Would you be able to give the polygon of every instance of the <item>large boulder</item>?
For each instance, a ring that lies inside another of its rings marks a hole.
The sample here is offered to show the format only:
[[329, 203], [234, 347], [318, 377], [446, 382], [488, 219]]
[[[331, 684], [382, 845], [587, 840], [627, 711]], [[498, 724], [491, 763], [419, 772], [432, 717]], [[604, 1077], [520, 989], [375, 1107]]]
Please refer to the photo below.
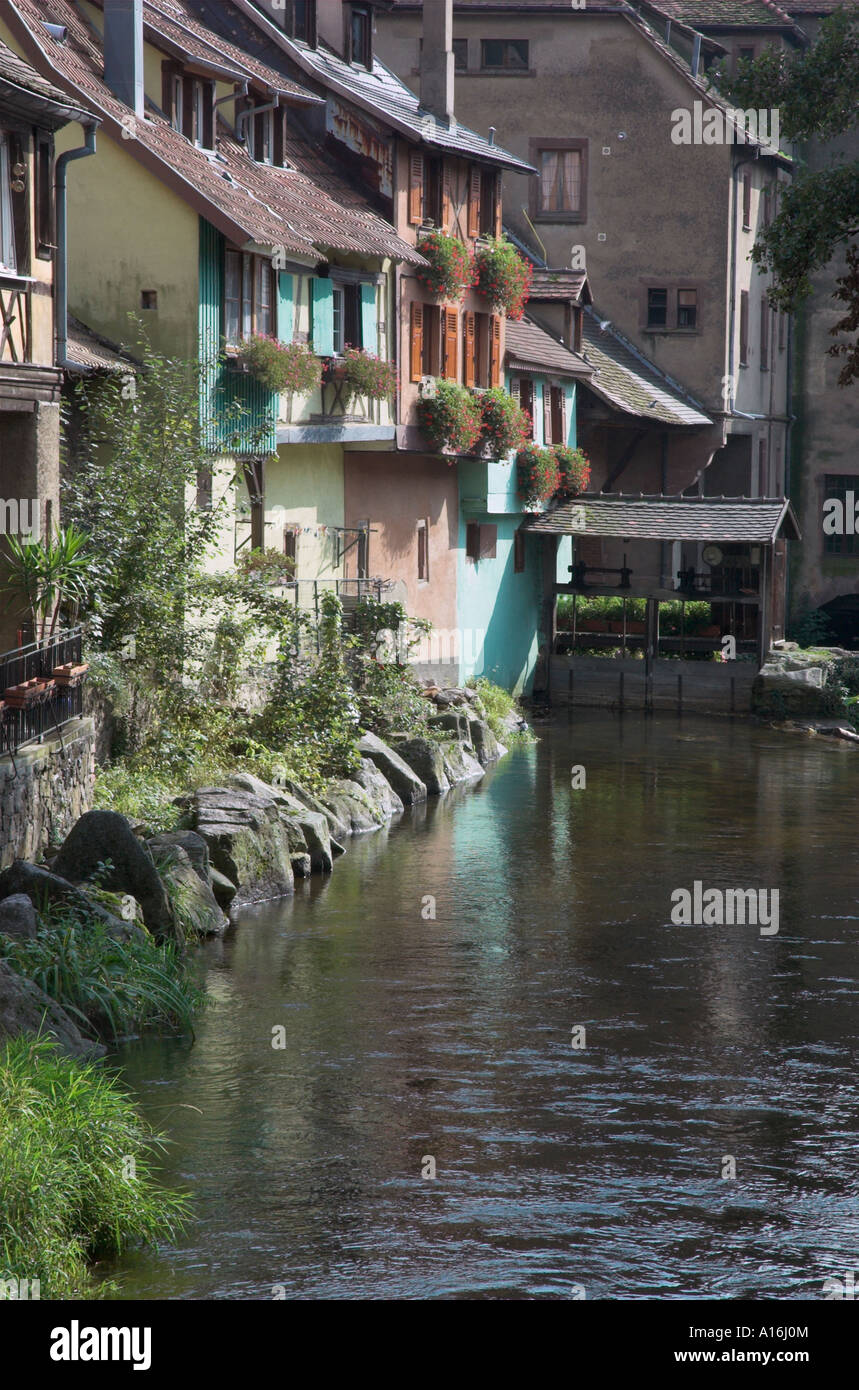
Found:
[[32, 981], [14, 971], [7, 961], [0, 960], [0, 1041], [17, 1037], [23, 1034], [40, 1034], [54, 1039], [65, 1053], [74, 1057], [90, 1059], [104, 1055], [105, 1048], [84, 1038], [70, 1015]]
[[228, 877], [212, 866], [210, 866], [209, 874], [212, 890], [218, 904], [223, 908], [229, 908], [237, 894], [237, 887]]
[[0, 934], [11, 937], [35, 939], [38, 925], [35, 908], [29, 897], [23, 894], [14, 894], [0, 902]]
[[287, 793], [308, 810], [324, 815], [328, 820], [331, 834], [340, 840], [348, 836], [350, 832], [349, 820], [339, 816], [328, 798], [321, 799], [298, 783], [284, 775], [276, 777], [274, 785], [277, 789]]
[[274, 793], [264, 796], [232, 787], [212, 787], [196, 790], [193, 800], [196, 831], [206, 841], [213, 867], [237, 888], [231, 906], [233, 910], [249, 904], [288, 895], [295, 891], [288, 832], [281, 820]]
[[114, 811], [95, 810], [86, 813], [76, 822], [63, 844], [53, 866], [54, 873], [73, 882], [89, 879], [104, 862], [110, 860], [112, 867], [109, 872], [100, 874], [99, 885], [109, 891], [132, 895], [141, 907], [146, 925], [157, 940], [171, 939], [181, 943], [181, 936], [177, 934], [167, 894], [148, 849], [134, 834], [128, 820]]
[[242, 773], [229, 777], [227, 785], [255, 796], [273, 805], [278, 816], [285, 825], [299, 827], [303, 835], [314, 871], [328, 873], [332, 871], [334, 854], [343, 852], [342, 846], [332, 843], [328, 820], [324, 811], [312, 811], [291, 794], [280, 788], [270, 786], [250, 774]]
[[359, 834], [377, 830], [387, 821], [387, 814], [358, 781], [350, 779], [336, 779], [331, 781], [326, 793], [326, 801], [338, 819], [346, 822], [349, 834]]
[[464, 709], [451, 709], [447, 712], [430, 716], [427, 722], [430, 728], [437, 729], [450, 734], [461, 741], [468, 742], [470, 738], [468, 716]]
[[410, 805], [427, 800], [427, 786], [399, 754], [375, 734], [365, 732], [359, 743], [359, 751], [363, 756], [373, 762], [405, 804]]
[[195, 871], [203, 882], [211, 887], [211, 867], [208, 847], [203, 837], [191, 830], [186, 829], [169, 832], [162, 832], [148, 839], [147, 844], [154, 857], [158, 859], [159, 851], [175, 846], [182, 848], [187, 855]]
[[125, 921], [77, 886], [53, 872], [23, 860], [17, 860], [0, 874], [0, 902], [14, 895], [24, 894], [38, 910], [46, 902], [70, 908], [83, 922], [95, 918], [103, 922], [110, 934], [123, 941], [144, 937], [144, 933], [133, 923]]
[[754, 713], [762, 717], [779, 720], [795, 717], [832, 714], [833, 693], [826, 688], [826, 672], [822, 666], [806, 665], [789, 670], [780, 662], [769, 662], [762, 667], [752, 686], [752, 708]]
[[475, 718], [469, 718], [470, 741], [482, 766], [486, 767], [490, 763], [498, 760], [507, 750], [498, 741], [489, 725], [486, 721]]
[[436, 795], [449, 790], [451, 785], [445, 771], [442, 746], [439, 742], [427, 738], [413, 737], [396, 742], [396, 750], [408, 765], [420, 778], [426, 787], [428, 795]]
[[192, 934], [198, 937], [221, 936], [229, 925], [229, 921], [219, 906], [208, 881], [203, 880], [182, 845], [167, 843], [154, 849], [159, 867], [169, 877], [174, 913], [179, 927], [186, 936]]
[[451, 785], [467, 781], [479, 780], [485, 775], [485, 771], [470, 745], [454, 741], [450, 741], [442, 745], [445, 772]]
[[353, 779], [365, 792], [385, 820], [404, 812], [404, 803], [383, 774], [369, 758], [363, 757], [360, 766], [353, 775]]

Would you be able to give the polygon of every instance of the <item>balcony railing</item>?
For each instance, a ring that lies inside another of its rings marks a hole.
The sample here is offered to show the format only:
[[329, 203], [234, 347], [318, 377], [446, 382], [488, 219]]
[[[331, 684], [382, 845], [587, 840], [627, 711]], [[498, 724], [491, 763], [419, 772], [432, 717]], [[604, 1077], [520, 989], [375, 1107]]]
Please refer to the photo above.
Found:
[[0, 756], [7, 753], [13, 756], [24, 745], [41, 739], [55, 730], [62, 742], [62, 727], [82, 713], [82, 687], [87, 668], [82, 659], [82, 629], [76, 628], [58, 633], [46, 643], [32, 643], [0, 655]]

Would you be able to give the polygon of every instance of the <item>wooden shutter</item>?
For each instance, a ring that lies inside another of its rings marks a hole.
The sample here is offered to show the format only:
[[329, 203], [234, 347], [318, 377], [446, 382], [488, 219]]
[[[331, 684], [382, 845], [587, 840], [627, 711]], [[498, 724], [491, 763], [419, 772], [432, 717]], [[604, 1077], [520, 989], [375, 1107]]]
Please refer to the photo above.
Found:
[[749, 229], [751, 225], [751, 178], [749, 174], [743, 175], [743, 209], [742, 216], [744, 229]]
[[543, 412], [543, 444], [550, 444], [553, 442], [552, 431], [551, 388], [545, 383], [542, 388]]
[[378, 328], [377, 291], [375, 285], [363, 283], [360, 287], [361, 343], [364, 350], [375, 355], [378, 351]]
[[468, 522], [466, 526], [466, 553], [467, 557], [474, 560], [478, 560], [480, 556], [480, 523]]
[[424, 219], [424, 155], [418, 151], [411, 151], [409, 157], [409, 222], [413, 225], [420, 225]]
[[423, 375], [424, 310], [424, 305], [418, 301], [413, 301], [411, 305], [410, 344], [410, 375], [413, 382], [419, 382]]
[[453, 173], [447, 162], [444, 161], [442, 171], [442, 207], [441, 211], [442, 231], [448, 235], [452, 229], [453, 211]]
[[332, 356], [334, 351], [333, 285], [330, 278], [313, 277], [311, 282], [312, 322], [312, 344], [315, 353], [320, 356]]
[[477, 237], [480, 233], [480, 206], [482, 177], [480, 167], [473, 165], [470, 170], [468, 214], [468, 236]]
[[464, 384], [468, 387], [474, 387], [476, 383], [476, 317], [474, 312], [468, 311], [464, 315]]
[[565, 388], [559, 388], [560, 402], [561, 442], [565, 447], [568, 443], [567, 399]]
[[185, 75], [182, 86], [183, 96], [182, 127], [182, 132], [188, 139], [193, 140], [194, 136], [194, 78]]
[[286, 272], [278, 272], [277, 337], [285, 343], [291, 343], [293, 339], [295, 316], [294, 276]]
[[445, 308], [444, 312], [444, 377], [450, 380], [457, 380], [457, 349], [458, 311], [452, 308]]
[[496, 173], [493, 183], [494, 213], [494, 220], [495, 228], [494, 233], [496, 237], [501, 237], [503, 229], [501, 175]]
[[286, 125], [287, 114], [285, 108], [277, 108], [273, 113], [274, 134], [273, 139], [273, 164], [278, 167], [283, 167], [285, 162]]
[[514, 573], [522, 573], [525, 569], [525, 534], [520, 528], [514, 534]]
[[211, 150], [215, 148], [215, 109], [214, 105], [216, 92], [214, 83], [206, 82], [203, 86], [203, 122], [202, 143], [205, 149]]
[[768, 370], [769, 364], [770, 313], [768, 300], [766, 295], [761, 295], [760, 339], [760, 366], [762, 370]]
[[490, 319], [489, 331], [490, 341], [490, 387], [496, 387], [501, 385], [501, 321], [499, 316], [493, 315]]
[[173, 80], [176, 73], [176, 65], [169, 61], [164, 61], [161, 68], [162, 76], [162, 109], [168, 121], [172, 124], [174, 120], [173, 103]]
[[564, 407], [564, 398], [562, 389], [552, 386], [550, 395], [551, 403], [551, 424], [552, 442], [556, 444], [565, 444], [564, 418], [565, 414]]
[[533, 439], [534, 427], [534, 382], [527, 378], [520, 378], [519, 391], [520, 406], [531, 417], [531, 434]]

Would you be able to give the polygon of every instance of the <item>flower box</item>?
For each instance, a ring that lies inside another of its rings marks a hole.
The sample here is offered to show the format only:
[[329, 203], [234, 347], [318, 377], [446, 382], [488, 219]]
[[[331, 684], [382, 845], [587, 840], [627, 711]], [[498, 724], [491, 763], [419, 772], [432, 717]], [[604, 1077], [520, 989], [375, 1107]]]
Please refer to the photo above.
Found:
[[53, 676], [58, 686], [65, 688], [72, 688], [78, 686], [89, 669], [89, 663], [84, 663], [76, 665], [70, 662], [53, 669]]
[[609, 630], [609, 624], [607, 620], [594, 618], [580, 620], [577, 624], [577, 631], [593, 633], [607, 633]]
[[39, 678], [34, 678], [4, 690], [3, 700], [10, 708], [19, 709], [27, 709], [39, 701], [42, 697], [46, 682]]

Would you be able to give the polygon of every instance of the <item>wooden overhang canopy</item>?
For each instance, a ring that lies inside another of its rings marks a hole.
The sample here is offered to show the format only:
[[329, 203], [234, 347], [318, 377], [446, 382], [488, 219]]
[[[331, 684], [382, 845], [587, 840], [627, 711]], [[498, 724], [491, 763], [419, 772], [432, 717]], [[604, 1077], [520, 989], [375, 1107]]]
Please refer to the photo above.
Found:
[[777, 539], [801, 540], [801, 533], [789, 500], [785, 498], [701, 498], [596, 494], [582, 496], [524, 521], [523, 529], [536, 534], [555, 535], [577, 535], [628, 540], [691, 541], [772, 545]]

